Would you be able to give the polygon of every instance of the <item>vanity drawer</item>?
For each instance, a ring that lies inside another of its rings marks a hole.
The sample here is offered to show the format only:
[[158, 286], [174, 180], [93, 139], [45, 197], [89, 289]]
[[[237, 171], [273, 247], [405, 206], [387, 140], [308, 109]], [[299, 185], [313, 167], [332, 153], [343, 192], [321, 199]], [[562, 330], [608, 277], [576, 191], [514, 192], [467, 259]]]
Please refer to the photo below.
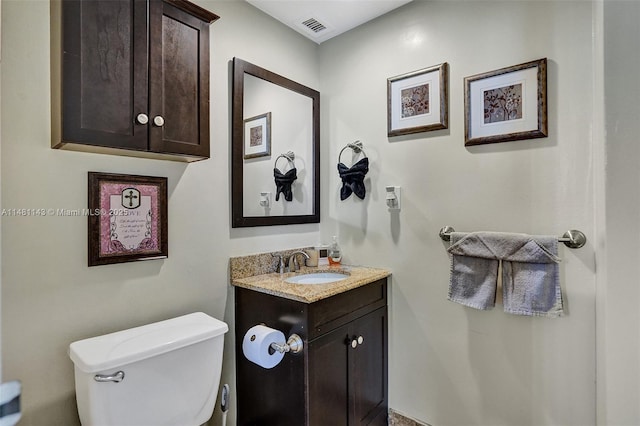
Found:
[[387, 279], [384, 278], [346, 292], [327, 298], [311, 304], [308, 309], [308, 339], [311, 340], [381, 307], [386, 306], [387, 302]]

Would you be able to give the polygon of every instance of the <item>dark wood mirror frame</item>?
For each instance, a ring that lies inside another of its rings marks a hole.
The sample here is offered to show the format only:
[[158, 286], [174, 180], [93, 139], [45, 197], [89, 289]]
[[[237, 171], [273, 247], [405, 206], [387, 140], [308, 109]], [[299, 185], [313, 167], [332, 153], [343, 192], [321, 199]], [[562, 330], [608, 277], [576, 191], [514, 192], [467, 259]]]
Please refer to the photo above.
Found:
[[[320, 96], [319, 92], [289, 79], [238, 58], [233, 58], [232, 119], [232, 228], [311, 223], [320, 223]], [[243, 149], [243, 137], [244, 125], [243, 121], [244, 101], [244, 79], [245, 73], [311, 98], [312, 102], [312, 115], [313, 127], [312, 131], [313, 157], [312, 162], [313, 166], [312, 177], [313, 188], [312, 205], [312, 213], [308, 215], [260, 216], [244, 216], [243, 203], [243, 170], [244, 166]]]

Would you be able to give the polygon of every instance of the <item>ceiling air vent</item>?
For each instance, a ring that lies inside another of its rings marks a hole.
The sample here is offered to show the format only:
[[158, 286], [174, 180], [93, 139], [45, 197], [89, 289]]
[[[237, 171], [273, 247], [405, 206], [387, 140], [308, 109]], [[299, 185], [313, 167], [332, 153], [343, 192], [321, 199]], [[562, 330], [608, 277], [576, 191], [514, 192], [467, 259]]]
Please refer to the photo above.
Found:
[[315, 33], [318, 33], [322, 31], [327, 29], [327, 27], [313, 17], [302, 22], [303, 27], [304, 26]]

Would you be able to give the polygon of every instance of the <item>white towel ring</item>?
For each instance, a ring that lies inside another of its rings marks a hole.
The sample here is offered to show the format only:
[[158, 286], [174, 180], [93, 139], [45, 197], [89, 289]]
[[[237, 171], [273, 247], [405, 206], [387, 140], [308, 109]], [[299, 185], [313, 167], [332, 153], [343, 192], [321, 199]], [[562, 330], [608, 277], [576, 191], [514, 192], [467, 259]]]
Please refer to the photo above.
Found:
[[364, 151], [362, 142], [358, 140], [357, 141], [350, 143], [349, 143], [344, 147], [341, 150], [338, 157], [338, 163], [342, 162], [341, 161], [341, 156], [344, 150], [348, 148], [352, 149], [356, 154], [361, 153], [363, 154], [366, 159], [367, 157], [366, 152]]

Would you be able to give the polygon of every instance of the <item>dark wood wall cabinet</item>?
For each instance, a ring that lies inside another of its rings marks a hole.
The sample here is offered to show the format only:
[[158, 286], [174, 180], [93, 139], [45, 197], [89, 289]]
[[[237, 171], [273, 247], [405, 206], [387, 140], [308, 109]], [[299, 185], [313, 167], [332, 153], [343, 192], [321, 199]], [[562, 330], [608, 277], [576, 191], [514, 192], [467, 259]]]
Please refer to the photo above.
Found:
[[[388, 380], [387, 279], [382, 279], [358, 288], [309, 304], [241, 288], [235, 286], [235, 324], [236, 346], [237, 407], [238, 425], [305, 425], [309, 426], [374, 425], [386, 425]], [[250, 327], [261, 323], [282, 331], [287, 337], [296, 332], [304, 341], [304, 350], [297, 354], [288, 353], [275, 368], [265, 369], [247, 360], [242, 351], [243, 336]]]
[[186, 0], [58, 0], [52, 2], [52, 147], [76, 150], [187, 161], [196, 161], [209, 157], [209, 26], [218, 16]]

